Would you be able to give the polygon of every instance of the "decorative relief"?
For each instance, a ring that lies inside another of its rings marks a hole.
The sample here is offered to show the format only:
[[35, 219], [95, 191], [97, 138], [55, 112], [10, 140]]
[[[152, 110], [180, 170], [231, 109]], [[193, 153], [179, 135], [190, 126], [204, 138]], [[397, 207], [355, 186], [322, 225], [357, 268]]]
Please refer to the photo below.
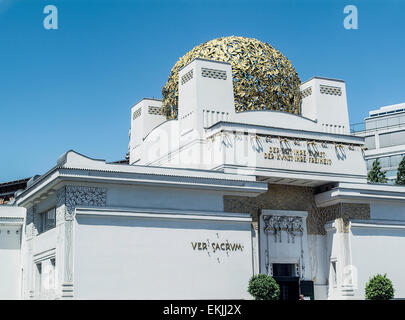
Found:
[[295, 243], [295, 237], [298, 235], [302, 235], [303, 232], [302, 217], [294, 216], [285, 216], [265, 215], [263, 218], [265, 224], [264, 231], [268, 233], [274, 234], [275, 242], [282, 242], [281, 231], [286, 231], [288, 236], [287, 240], [289, 244], [290, 242]]
[[106, 205], [106, 188], [95, 187], [75, 186], [66, 186], [65, 204], [66, 206], [66, 220], [71, 220], [76, 206], [78, 205], [91, 206], [96, 206], [101, 207]]
[[248, 212], [251, 214], [253, 221], [258, 221], [259, 216], [261, 209], [280, 210], [288, 210], [307, 211], [308, 215], [306, 219], [307, 234], [313, 234], [326, 235], [325, 224], [329, 221], [342, 217], [345, 222], [349, 219], [361, 219], [363, 220], [370, 219], [370, 206], [367, 204], [339, 204], [327, 207], [317, 208], [314, 197], [316, 189], [311, 187], [305, 187], [289, 185], [269, 184], [267, 192], [256, 197], [234, 196], [224, 196], [224, 210], [227, 212]]
[[152, 106], [148, 106], [148, 113], [154, 115], [162, 115], [162, 109], [160, 107]]
[[57, 225], [64, 221], [65, 217], [65, 199], [66, 201], [65, 194], [65, 187], [63, 187], [56, 192], [56, 223]]
[[29, 238], [34, 236], [38, 234], [38, 230], [37, 227], [39, 222], [38, 221], [38, 217], [35, 216], [39, 213], [37, 213], [37, 205], [33, 205], [32, 207], [27, 210], [26, 221], [26, 236]]
[[65, 224], [65, 240], [64, 255], [65, 253], [64, 262], [64, 282], [71, 283], [73, 282], [73, 222], [68, 220]]
[[334, 87], [330, 86], [320, 85], [320, 93], [323, 94], [334, 95], [341, 96], [342, 94], [342, 89], [339, 87]]
[[[75, 208], [79, 205], [88, 206], [105, 206], [107, 193], [106, 188], [68, 185], [57, 191], [56, 196], [56, 223], [64, 221], [65, 222], [63, 228], [60, 228], [57, 238], [58, 247], [62, 246], [64, 266], [63, 270], [62, 287], [62, 297], [73, 297], [73, 226], [73, 217]], [[63, 289], [67, 286], [67, 290]]]
[[138, 108], [135, 112], [134, 110], [133, 116], [133, 120], [134, 120], [140, 116], [141, 116], [142, 108]]
[[258, 231], [259, 230], [259, 226], [257, 221], [252, 221], [252, 226], [254, 230]]
[[225, 80], [227, 79], [226, 71], [213, 69], [206, 68], [202, 68], [202, 77]]
[[[269, 250], [267, 249], [265, 249], [265, 260], [266, 274], [274, 275], [273, 274], [272, 269], [272, 264], [270, 268]], [[271, 270], [268, 269], [271, 268]]]
[[33, 207], [27, 209], [26, 220], [26, 229], [25, 227], [26, 236], [29, 237], [32, 235], [33, 221]]
[[59, 189], [56, 193], [56, 207], [59, 207], [65, 204], [65, 188], [63, 188]]
[[338, 218], [338, 224], [337, 222], [338, 229], [337, 231], [341, 233], [345, 233], [349, 232], [349, 223], [350, 219], [366, 220], [370, 220], [370, 208], [369, 204], [343, 203], [339, 203], [334, 205], [326, 207], [319, 208], [320, 213], [324, 218], [324, 222], [332, 221]]
[[231, 36], [216, 39], [206, 42], [195, 47], [178, 60], [172, 69], [169, 78], [162, 90], [162, 105], [164, 112], [168, 119], [177, 119], [178, 100], [179, 70], [196, 58], [200, 58], [231, 63], [232, 69], [233, 88], [236, 112], [256, 110], [276, 110], [296, 114], [300, 113], [300, 80], [290, 61], [281, 53], [268, 44], [252, 38]]
[[183, 85], [193, 78], [193, 69], [191, 69], [191, 70], [187, 72], [187, 73], [182, 76], [181, 83]]
[[[249, 137], [252, 144], [256, 144], [261, 151], [263, 151], [263, 143], [274, 144], [264, 151], [264, 159], [274, 160], [281, 160], [299, 162], [306, 162], [318, 164], [331, 165], [332, 163], [330, 159], [326, 159], [327, 153], [319, 150], [321, 146], [323, 149], [334, 148], [334, 152], [338, 152], [342, 158], [347, 158], [346, 152], [355, 150], [363, 152], [366, 148], [361, 144], [357, 144], [341, 142], [328, 141], [315, 139], [299, 138], [284, 136], [253, 133], [246, 133], [235, 131], [222, 130], [207, 137], [206, 139], [211, 142], [215, 141], [217, 137], [223, 138], [224, 136], [230, 139], [231, 135], [240, 141], [244, 139], [241, 137]], [[203, 109], [204, 116], [210, 118], [211, 121], [227, 120], [218, 118], [220, 112]], [[333, 131], [328, 131], [327, 127], [335, 127], [336, 133], [344, 131], [344, 126], [338, 126], [323, 124], [321, 125], [326, 127], [322, 131], [329, 132]], [[208, 120], [204, 119], [205, 123]]]
[[301, 277], [300, 266], [300, 264], [298, 263], [296, 264], [295, 265], [295, 271], [297, 276], [300, 277]]
[[312, 88], [311, 86], [301, 91], [301, 95], [302, 99], [303, 99], [311, 95], [312, 93]]
[[33, 234], [31, 235], [35, 236], [38, 235], [41, 229], [42, 220], [40, 212], [38, 212], [38, 206], [35, 204], [33, 207]]
[[26, 233], [26, 237], [29, 238], [33, 235], [33, 224], [31, 223], [29, 224], [27, 224], [25, 229]]

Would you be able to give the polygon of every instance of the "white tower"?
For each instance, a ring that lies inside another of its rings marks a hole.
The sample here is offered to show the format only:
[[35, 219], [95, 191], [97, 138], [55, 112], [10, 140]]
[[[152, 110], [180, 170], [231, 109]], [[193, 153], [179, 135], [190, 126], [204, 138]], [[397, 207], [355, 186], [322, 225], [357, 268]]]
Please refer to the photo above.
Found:
[[350, 129], [347, 102], [345, 81], [340, 80], [330, 79], [318, 77], [315, 77], [301, 84], [302, 104], [301, 110], [303, 118], [304, 117], [317, 121], [320, 130], [327, 133], [346, 134], [350, 134]]
[[162, 108], [161, 110], [162, 102], [156, 99], [144, 98], [139, 102], [131, 108], [131, 118], [130, 141], [129, 147], [130, 159], [131, 164], [135, 163], [140, 160], [141, 156], [142, 156], [143, 142], [146, 136], [155, 128], [161, 124], [166, 121], [166, 117], [162, 113]]
[[232, 68], [229, 63], [197, 58], [179, 71], [179, 84], [178, 119], [180, 122], [180, 134], [185, 135], [193, 131], [197, 131], [200, 137], [203, 133], [205, 128], [209, 127], [220, 121], [231, 121], [235, 113], [232, 76]]

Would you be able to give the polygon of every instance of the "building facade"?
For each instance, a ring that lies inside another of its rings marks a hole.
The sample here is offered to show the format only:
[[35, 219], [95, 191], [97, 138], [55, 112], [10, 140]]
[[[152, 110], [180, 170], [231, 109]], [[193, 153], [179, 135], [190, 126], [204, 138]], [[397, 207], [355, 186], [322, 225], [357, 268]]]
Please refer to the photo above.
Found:
[[401, 273], [405, 263], [398, 253], [405, 244], [405, 187], [367, 183], [364, 138], [352, 135], [350, 131], [345, 81], [318, 77], [300, 84], [289, 61], [272, 47], [253, 39], [230, 37], [214, 40], [194, 48], [176, 64], [163, 91], [163, 100], [143, 99], [132, 107], [128, 163], [108, 163], [70, 151], [61, 156], [54, 167], [31, 183], [16, 199], [16, 205], [25, 212], [21, 250], [21, 299], [250, 299], [247, 289], [249, 278], [255, 273], [271, 274], [281, 286], [281, 299], [298, 299], [299, 293], [314, 299], [363, 299], [365, 282], [375, 273], [386, 273], [394, 283], [397, 298], [405, 297], [405, 282]]
[[0, 265], [3, 276], [1, 276], [0, 299], [17, 299], [21, 297], [22, 257], [22, 237], [25, 214], [25, 209], [12, 206], [16, 192], [20, 192], [26, 188], [30, 178], [0, 183]]
[[364, 119], [364, 128], [354, 127], [354, 135], [364, 137], [366, 146], [365, 157], [367, 164], [367, 169], [370, 170], [374, 161], [378, 159], [382, 168], [386, 173], [388, 183], [394, 183], [397, 176], [398, 165], [405, 155], [405, 103], [387, 106], [369, 112], [369, 117]]
[[6, 205], [0, 205], [0, 264], [1, 274], [0, 278], [1, 282], [0, 291], [0, 299], [20, 299], [22, 295], [22, 280], [23, 241], [22, 243], [23, 236], [25, 212], [24, 208], [15, 207]]
[[0, 205], [12, 203], [14, 199], [14, 195], [16, 191], [25, 189], [30, 178], [25, 178], [27, 179], [24, 179], [13, 181], [8, 182], [0, 183]]

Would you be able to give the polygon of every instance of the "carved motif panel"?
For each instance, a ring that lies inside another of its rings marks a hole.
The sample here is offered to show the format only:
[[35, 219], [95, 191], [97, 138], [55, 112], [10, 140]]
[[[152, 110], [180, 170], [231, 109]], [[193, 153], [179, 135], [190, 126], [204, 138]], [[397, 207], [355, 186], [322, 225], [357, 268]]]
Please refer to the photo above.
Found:
[[35, 205], [33, 206], [27, 210], [26, 221], [26, 226], [25, 230], [27, 238], [33, 237], [34, 236], [38, 234], [38, 230], [37, 228], [39, 221], [38, 222], [38, 217], [35, 216], [39, 213], [37, 213], [37, 205]]
[[275, 242], [282, 242], [282, 231], [285, 231], [287, 235], [287, 242], [290, 243], [290, 242], [295, 243], [295, 237], [303, 234], [303, 221], [302, 217], [296, 216], [285, 216], [267, 215], [263, 216], [263, 220], [265, 224], [264, 227], [264, 231], [267, 233], [273, 234], [275, 238]]
[[66, 211], [65, 220], [71, 220], [74, 212], [74, 210], [77, 205], [90, 206], [94, 206], [101, 207], [106, 205], [106, 188], [95, 187], [75, 186], [66, 186], [65, 201], [66, 207]]

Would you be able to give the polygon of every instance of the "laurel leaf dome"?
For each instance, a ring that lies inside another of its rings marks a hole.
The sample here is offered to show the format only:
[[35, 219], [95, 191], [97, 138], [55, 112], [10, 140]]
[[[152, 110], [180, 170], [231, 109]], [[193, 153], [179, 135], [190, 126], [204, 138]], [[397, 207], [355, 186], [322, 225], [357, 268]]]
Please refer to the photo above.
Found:
[[230, 63], [232, 67], [233, 85], [236, 112], [255, 110], [276, 110], [296, 114], [300, 114], [300, 80], [290, 61], [281, 53], [270, 45], [253, 38], [231, 36], [216, 39], [206, 42], [195, 47], [178, 60], [172, 69], [169, 78], [162, 90], [163, 99], [162, 104], [163, 111], [169, 119], [177, 118], [178, 98], [178, 78], [179, 70], [196, 58], [201, 58], [226, 62]]

